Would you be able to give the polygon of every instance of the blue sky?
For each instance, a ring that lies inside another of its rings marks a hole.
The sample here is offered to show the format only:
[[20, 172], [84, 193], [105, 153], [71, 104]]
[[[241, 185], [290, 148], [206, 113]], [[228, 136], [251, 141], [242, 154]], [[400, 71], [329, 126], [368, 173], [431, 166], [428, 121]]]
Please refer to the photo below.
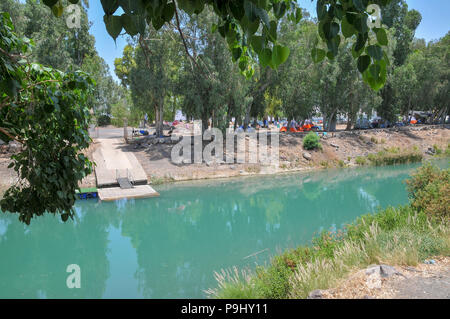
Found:
[[[418, 10], [422, 15], [422, 21], [416, 32], [416, 37], [426, 39], [427, 41], [436, 40], [444, 36], [450, 29], [450, 19], [447, 17], [450, 12], [450, 0], [406, 0], [410, 8]], [[100, 56], [104, 58], [110, 68], [110, 72], [117, 81], [117, 79], [114, 73], [114, 59], [122, 56], [123, 49], [126, 44], [126, 37], [119, 37], [115, 43], [111, 37], [107, 34], [103, 19], [103, 10], [99, 0], [90, 1], [90, 7], [88, 11], [89, 19], [93, 24], [90, 31], [96, 38], [96, 47]], [[307, 0], [300, 0], [300, 5], [308, 10], [315, 17], [315, 1]]]

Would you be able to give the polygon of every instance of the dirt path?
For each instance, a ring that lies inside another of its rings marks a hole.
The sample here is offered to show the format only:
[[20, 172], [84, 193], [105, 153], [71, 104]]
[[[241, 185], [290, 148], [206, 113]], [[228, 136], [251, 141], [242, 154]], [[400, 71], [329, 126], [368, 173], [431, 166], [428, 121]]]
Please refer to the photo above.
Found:
[[312, 295], [325, 299], [450, 299], [450, 257], [438, 257], [433, 259], [434, 264], [423, 263], [419, 264], [414, 267], [408, 266], [387, 266], [394, 271], [388, 276], [378, 275], [370, 272], [371, 267], [353, 273], [347, 278], [341, 281], [335, 288], [319, 291], [315, 291]]
[[399, 292], [393, 298], [400, 299], [450, 299], [450, 269], [445, 269], [433, 273], [430, 277], [426, 277], [422, 274], [415, 277], [406, 279], [391, 285], [393, 286], [391, 287]]

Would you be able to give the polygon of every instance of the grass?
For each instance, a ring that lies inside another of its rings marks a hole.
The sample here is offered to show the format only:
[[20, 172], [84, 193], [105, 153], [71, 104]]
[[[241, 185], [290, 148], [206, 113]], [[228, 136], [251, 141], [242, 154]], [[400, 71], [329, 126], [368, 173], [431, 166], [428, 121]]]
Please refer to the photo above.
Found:
[[367, 164], [375, 166], [380, 166], [411, 163], [423, 161], [423, 155], [417, 147], [414, 147], [410, 149], [402, 149], [398, 147], [391, 147], [389, 148], [384, 148], [384, 150], [377, 153], [369, 154], [366, 162], [365, 158], [360, 157], [356, 159], [356, 164], [363, 165]]
[[176, 180], [172, 177], [160, 177], [153, 175], [151, 177], [151, 182], [150, 184], [155, 186], [156, 185], [161, 185], [167, 183], [173, 182]]
[[435, 150], [436, 155], [440, 155], [444, 152], [443, 151], [441, 148], [440, 149], [438, 145], [434, 144], [433, 146], [434, 152]]
[[[423, 190], [427, 190], [429, 186], [438, 183], [449, 184], [448, 171], [437, 172], [435, 168], [425, 166], [415, 173], [409, 183], [411, 204], [396, 208], [390, 207], [373, 214], [364, 215], [338, 232], [324, 232], [312, 240], [311, 244], [288, 250], [280, 255], [273, 257], [268, 267], [258, 267], [255, 271], [245, 270], [240, 271], [235, 268], [214, 274], [219, 286], [205, 291], [209, 297], [238, 299], [265, 298], [273, 299], [298, 298], [306, 298], [312, 290], [331, 288], [353, 271], [365, 268], [371, 264], [416, 265], [425, 259], [439, 255], [450, 256], [450, 219], [446, 209], [438, 206], [436, 211], [423, 212], [414, 205]], [[441, 196], [450, 197], [448, 186]]]
[[365, 165], [366, 163], [366, 159], [364, 157], [358, 156], [357, 158], [356, 156], [355, 162], [356, 160], [356, 164], [361, 165]]
[[374, 214], [361, 217], [347, 227], [346, 231], [334, 233], [327, 232], [314, 239], [311, 246], [303, 246], [285, 252], [281, 255], [273, 258], [268, 268], [260, 267], [253, 273], [247, 270], [241, 273], [236, 269], [229, 271], [223, 270], [215, 275], [218, 284], [217, 288], [205, 291], [210, 297], [235, 299], [240, 298], [261, 298], [265, 299], [306, 298], [310, 292], [316, 289], [328, 289], [354, 270], [364, 268], [372, 264], [415, 265], [427, 258], [439, 255], [450, 255], [450, 233], [448, 224], [431, 220], [423, 213], [416, 213], [409, 205], [397, 208], [389, 208]]

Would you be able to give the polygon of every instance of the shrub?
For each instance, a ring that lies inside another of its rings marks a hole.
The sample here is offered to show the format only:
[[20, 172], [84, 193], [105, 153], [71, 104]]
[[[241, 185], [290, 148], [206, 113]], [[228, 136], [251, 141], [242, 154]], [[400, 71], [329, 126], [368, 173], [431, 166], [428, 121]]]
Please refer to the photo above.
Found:
[[355, 162], [356, 160], [356, 164], [361, 165], [365, 165], [366, 161], [367, 160], [363, 157], [360, 156], [356, 157]]
[[419, 169], [417, 171], [407, 183], [407, 187], [409, 192], [409, 196], [411, 200], [411, 206], [418, 210], [423, 211], [430, 216], [449, 218], [450, 214], [450, 169], [442, 170], [428, 163]]
[[98, 115], [97, 121], [97, 125], [100, 126], [106, 126], [111, 124], [111, 118], [107, 115], [100, 115], [99, 117]]
[[321, 148], [321, 144], [319, 143], [320, 139], [318, 135], [316, 133], [312, 132], [311, 132], [304, 138], [303, 143], [303, 148], [307, 150], [312, 150], [316, 149]]
[[435, 144], [433, 146], [434, 152], [435, 150], [436, 155], [441, 155], [443, 152], [441, 148], [439, 148], [439, 146]]
[[373, 166], [378, 166], [389, 165], [411, 163], [415, 162], [419, 162], [423, 159], [423, 155], [421, 152], [414, 149], [412, 150], [401, 150], [400, 148], [392, 147], [393, 148], [388, 148], [375, 154], [369, 154], [368, 158]]

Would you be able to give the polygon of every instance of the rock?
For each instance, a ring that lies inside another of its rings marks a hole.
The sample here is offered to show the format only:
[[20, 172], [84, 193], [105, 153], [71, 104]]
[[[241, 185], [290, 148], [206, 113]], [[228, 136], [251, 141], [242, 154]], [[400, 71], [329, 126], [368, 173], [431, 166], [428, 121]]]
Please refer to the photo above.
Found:
[[339, 148], [340, 146], [336, 144], [332, 143], [330, 143], [330, 147], [331, 146], [335, 148]]
[[234, 165], [230, 165], [229, 168], [233, 170], [237, 169], [236, 168], [236, 166]]
[[204, 163], [207, 164], [205, 165], [209, 167], [214, 163], [210, 161], [209, 161]]
[[375, 273], [380, 274], [381, 270], [379, 265], [372, 265], [367, 268], [366, 269], [366, 275], [370, 275], [375, 274]]
[[183, 159], [182, 162], [184, 164], [191, 164], [191, 160], [186, 158], [187, 159]]
[[429, 155], [433, 155], [432, 156], [436, 154], [436, 152], [434, 148], [429, 147], [427, 151], [426, 150], [425, 154]]
[[14, 141], [10, 141], [8, 145], [8, 151], [11, 153], [15, 153], [20, 151], [22, 147], [21, 144], [18, 143]]
[[312, 160], [312, 155], [310, 153], [304, 152], [303, 155], [304, 158], [309, 161]]
[[391, 277], [394, 275], [401, 275], [394, 267], [386, 265], [380, 265], [380, 272], [381, 276], [386, 278], [387, 277]]
[[4, 141], [0, 139], [0, 145], [2, 145], [6, 143]]
[[163, 138], [159, 138], [158, 141], [158, 143], [163, 144], [165, 143], [165, 139]]
[[240, 174], [243, 174], [244, 172], [244, 170], [240, 170]]
[[308, 295], [307, 299], [322, 299], [323, 297], [323, 291], [321, 290], [314, 290]]

